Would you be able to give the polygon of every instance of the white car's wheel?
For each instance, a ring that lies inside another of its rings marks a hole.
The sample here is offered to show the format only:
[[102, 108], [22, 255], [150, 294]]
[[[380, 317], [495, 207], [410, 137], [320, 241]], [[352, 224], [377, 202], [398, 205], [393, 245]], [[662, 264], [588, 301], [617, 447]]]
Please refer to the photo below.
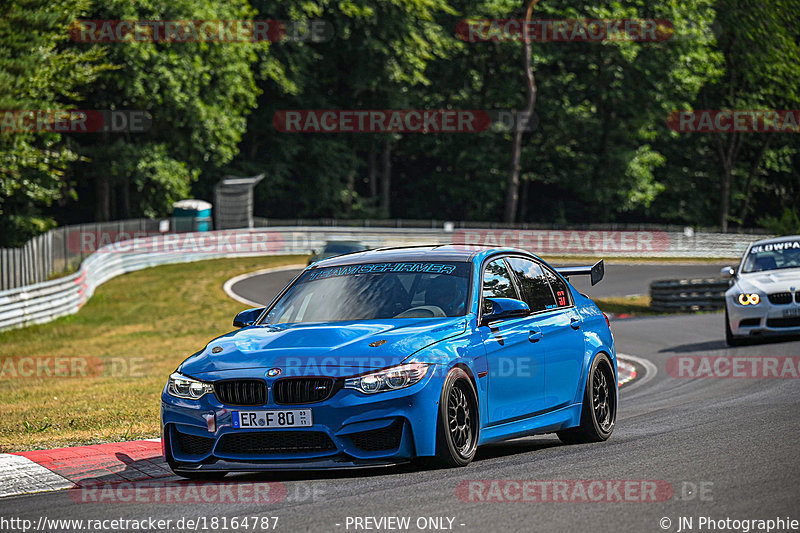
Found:
[[746, 343], [745, 338], [734, 336], [730, 326], [730, 321], [728, 313], [726, 308], [725, 317], [725, 341], [728, 346], [740, 346]]

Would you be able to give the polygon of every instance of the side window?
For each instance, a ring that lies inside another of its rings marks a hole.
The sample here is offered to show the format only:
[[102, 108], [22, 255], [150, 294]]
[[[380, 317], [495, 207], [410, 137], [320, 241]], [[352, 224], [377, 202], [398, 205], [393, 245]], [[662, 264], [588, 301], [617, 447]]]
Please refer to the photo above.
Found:
[[549, 281], [556, 299], [557, 307], [567, 307], [572, 305], [571, 296], [567, 285], [563, 280], [563, 279], [550, 270], [545, 268], [544, 270], [545, 274]]
[[508, 259], [509, 266], [516, 277], [523, 294], [523, 298], [526, 302], [532, 311], [536, 312], [557, 307], [553, 293], [541, 267], [533, 261], [526, 259], [513, 257]]
[[482, 295], [484, 298], [491, 297], [518, 298], [516, 291], [507, 268], [502, 258], [489, 263], [484, 270], [482, 285]]

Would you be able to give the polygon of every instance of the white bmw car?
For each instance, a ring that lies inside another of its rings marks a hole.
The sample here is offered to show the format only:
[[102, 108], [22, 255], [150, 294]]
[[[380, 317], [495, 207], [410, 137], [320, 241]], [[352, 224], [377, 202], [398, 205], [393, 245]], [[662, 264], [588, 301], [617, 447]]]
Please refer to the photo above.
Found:
[[746, 340], [768, 335], [800, 335], [800, 235], [757, 241], [750, 245], [744, 255], [738, 269], [724, 267], [721, 273], [733, 277], [733, 283], [726, 293], [726, 321], [725, 328], [727, 345], [740, 345]]

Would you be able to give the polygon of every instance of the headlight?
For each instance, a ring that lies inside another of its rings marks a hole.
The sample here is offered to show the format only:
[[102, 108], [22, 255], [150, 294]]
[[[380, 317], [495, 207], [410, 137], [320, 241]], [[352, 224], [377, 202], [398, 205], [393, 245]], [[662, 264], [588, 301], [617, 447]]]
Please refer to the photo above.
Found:
[[760, 298], [759, 294], [753, 293], [750, 294], [744, 293], [738, 295], [737, 300], [739, 304], [744, 306], [751, 305], [758, 305], [760, 302]]
[[169, 378], [167, 388], [169, 394], [176, 397], [186, 399], [198, 399], [208, 393], [213, 393], [213, 386], [209, 383], [203, 382], [183, 375], [175, 371]]
[[354, 389], [364, 393], [369, 394], [399, 389], [411, 386], [417, 383], [426, 375], [429, 365], [421, 363], [411, 363], [396, 366], [359, 376], [345, 379], [344, 388]]

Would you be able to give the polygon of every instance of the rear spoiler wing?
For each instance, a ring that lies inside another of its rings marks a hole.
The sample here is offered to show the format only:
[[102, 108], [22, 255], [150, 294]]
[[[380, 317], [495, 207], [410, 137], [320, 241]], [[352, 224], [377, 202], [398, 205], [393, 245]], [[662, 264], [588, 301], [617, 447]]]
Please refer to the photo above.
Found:
[[601, 281], [604, 276], [604, 262], [602, 259], [591, 266], [575, 266], [554, 268], [558, 273], [567, 278], [573, 275], [589, 275], [591, 278], [591, 285], [593, 286]]

